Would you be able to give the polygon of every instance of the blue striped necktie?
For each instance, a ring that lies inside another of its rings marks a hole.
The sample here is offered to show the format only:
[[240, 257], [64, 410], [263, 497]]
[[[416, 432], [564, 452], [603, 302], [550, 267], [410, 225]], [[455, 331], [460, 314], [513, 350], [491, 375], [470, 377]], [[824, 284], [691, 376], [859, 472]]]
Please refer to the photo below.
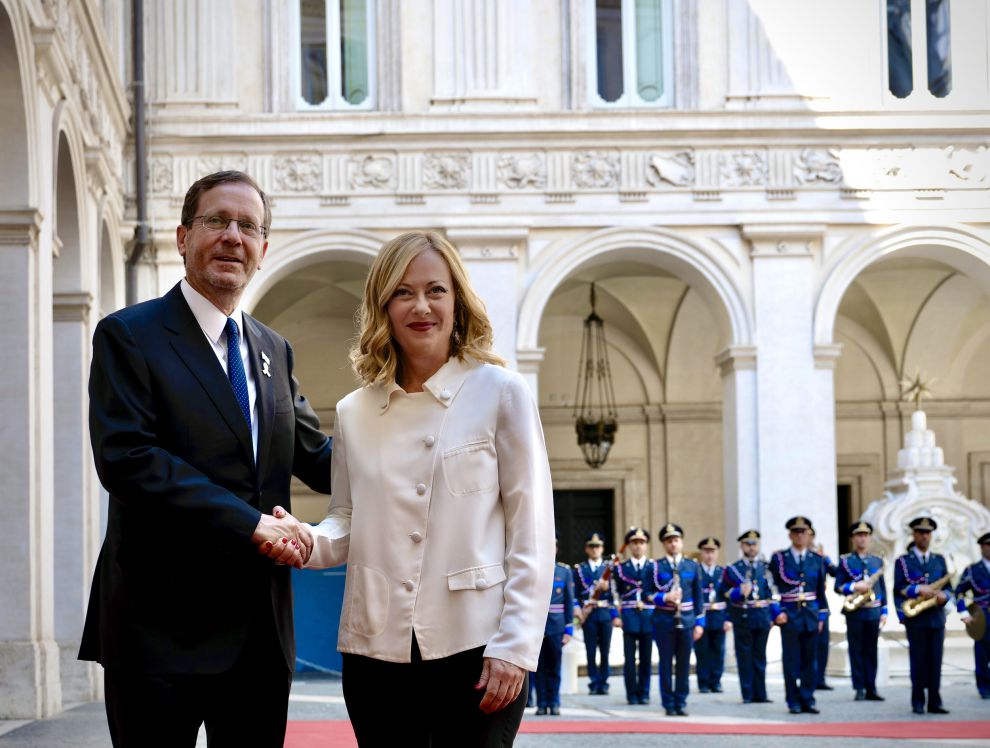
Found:
[[237, 324], [232, 318], [228, 317], [226, 323], [225, 328], [227, 339], [227, 370], [230, 383], [241, 410], [247, 422], [248, 429], [251, 430], [251, 417], [250, 404], [245, 373], [239, 347], [239, 332]]

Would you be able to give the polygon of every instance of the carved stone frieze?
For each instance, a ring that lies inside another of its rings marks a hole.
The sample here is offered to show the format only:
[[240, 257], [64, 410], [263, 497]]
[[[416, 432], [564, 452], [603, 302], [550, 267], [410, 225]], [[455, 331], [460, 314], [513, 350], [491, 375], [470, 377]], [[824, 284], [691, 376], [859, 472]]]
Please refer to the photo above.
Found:
[[173, 165], [171, 156], [157, 156], [151, 159], [149, 170], [149, 185], [152, 193], [163, 194], [170, 194], [173, 190]]
[[273, 165], [273, 177], [276, 191], [283, 192], [315, 192], [320, 189], [322, 178], [322, 168], [320, 159], [314, 156], [297, 155], [276, 158]]
[[618, 152], [588, 150], [575, 154], [572, 165], [572, 178], [575, 185], [583, 189], [606, 189], [618, 186], [620, 171], [620, 162]]
[[394, 187], [395, 179], [395, 161], [393, 157], [389, 156], [369, 154], [363, 157], [355, 157], [351, 159], [351, 166], [350, 185], [352, 189], [365, 189], [384, 190]]
[[466, 153], [429, 153], [424, 156], [423, 163], [423, 183], [427, 188], [441, 190], [463, 190], [467, 188], [469, 182], [470, 166], [470, 156]]
[[835, 184], [841, 183], [843, 178], [842, 170], [836, 151], [806, 148], [795, 157], [793, 174], [798, 185], [804, 185], [816, 183]]
[[768, 170], [766, 158], [762, 152], [755, 150], [724, 151], [719, 157], [719, 171], [720, 185], [724, 187], [737, 187], [762, 186], [766, 184], [768, 179]]
[[695, 180], [694, 154], [689, 150], [684, 150], [650, 154], [646, 169], [646, 180], [652, 186], [658, 186], [663, 182], [675, 186], [688, 186], [693, 184]]
[[528, 188], [541, 189], [546, 185], [547, 180], [545, 159], [541, 153], [522, 153], [518, 154], [504, 154], [498, 161], [498, 181], [509, 189], [515, 190]]

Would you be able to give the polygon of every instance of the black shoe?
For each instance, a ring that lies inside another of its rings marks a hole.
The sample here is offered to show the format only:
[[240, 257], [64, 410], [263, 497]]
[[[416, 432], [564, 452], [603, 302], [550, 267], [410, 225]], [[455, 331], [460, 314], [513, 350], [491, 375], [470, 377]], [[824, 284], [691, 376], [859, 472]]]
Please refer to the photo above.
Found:
[[638, 704], [643, 705], [647, 705], [651, 702], [650, 701], [648, 697], [640, 697], [638, 701]]
[[864, 689], [857, 689], [855, 693], [854, 701], [862, 701], [866, 700], [866, 693]]
[[699, 688], [698, 691], [699, 693], [706, 694], [711, 692], [711, 689], [705, 688]]
[[666, 712], [666, 716], [677, 716], [677, 711], [672, 708], [668, 708], [664, 711]]
[[835, 690], [832, 686], [824, 682], [817, 684], [814, 690], [819, 690], [828, 691]]
[[749, 704], [753, 703], [753, 700], [751, 699], [743, 699], [742, 702], [744, 704]]
[[913, 706], [912, 710], [914, 714], [924, 714], [925, 712], [924, 707], [922, 706]]
[[537, 708], [536, 715], [539, 716], [547, 715], [548, 711], [547, 707], [542, 706]]
[[710, 690], [714, 693], [722, 693], [723, 691], [722, 687], [720, 685], [716, 685]]
[[772, 700], [768, 698], [763, 698], [765, 699], [755, 699], [754, 698], [753, 703], [773, 703], [773, 700]]
[[868, 692], [864, 698], [868, 701], [885, 701], [885, 698], [875, 692]]
[[560, 716], [560, 707], [557, 705], [552, 705], [549, 709], [549, 714], [553, 716]]
[[685, 717], [689, 716], [688, 713], [684, 707], [679, 707], [675, 709], [676, 716], [680, 716]]
[[789, 709], [789, 713], [792, 714], [801, 714], [803, 710], [799, 707], [790, 707]]
[[988, 692], [980, 694], [980, 698], [984, 700], [990, 700], [990, 692]]
[[814, 714], [818, 714], [821, 712], [814, 706], [804, 706], [800, 709], [801, 713]]
[[928, 712], [932, 714], [948, 714], [951, 712], [940, 705], [935, 707], [929, 707]]

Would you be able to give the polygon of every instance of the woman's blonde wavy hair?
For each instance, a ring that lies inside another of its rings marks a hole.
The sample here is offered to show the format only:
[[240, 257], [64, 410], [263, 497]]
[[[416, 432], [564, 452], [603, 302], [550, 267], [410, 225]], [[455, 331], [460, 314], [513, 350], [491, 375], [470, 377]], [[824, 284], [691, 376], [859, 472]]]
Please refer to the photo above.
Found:
[[414, 231], [402, 234], [384, 244], [373, 263], [366, 281], [362, 303], [358, 313], [359, 337], [350, 352], [352, 366], [359, 379], [366, 385], [401, 380], [401, 360], [391, 329], [390, 320], [386, 308], [412, 260], [425, 251], [434, 250], [443, 257], [451, 273], [455, 294], [454, 321], [449, 354], [462, 360], [466, 355], [478, 361], [504, 366], [506, 362], [492, 352], [493, 333], [484, 303], [472, 287], [466, 270], [455, 247], [438, 233], [431, 231]]

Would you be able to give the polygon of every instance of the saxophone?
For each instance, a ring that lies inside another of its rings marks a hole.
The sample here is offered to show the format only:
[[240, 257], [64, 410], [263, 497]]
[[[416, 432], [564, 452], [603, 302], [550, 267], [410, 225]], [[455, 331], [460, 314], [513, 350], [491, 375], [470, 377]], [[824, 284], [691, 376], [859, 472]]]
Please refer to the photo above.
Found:
[[[912, 618], [927, 610], [937, 606], [937, 596], [933, 596], [929, 598], [914, 598], [906, 600], [902, 607], [902, 611], [905, 617]], [[951, 574], [947, 574], [930, 585], [933, 591], [936, 592], [946, 585], [950, 579]]]
[[869, 586], [869, 591], [861, 593], [853, 593], [846, 596], [843, 605], [844, 612], [852, 612], [862, 607], [867, 603], [876, 600], [876, 595], [873, 587], [876, 582], [884, 573], [884, 563], [882, 562], [879, 568], [867, 578], [859, 581], [866, 581]]
[[[672, 581], [670, 591], [681, 591], [680, 576], [676, 560], [671, 559], [672, 573]], [[681, 604], [679, 601], [675, 606], [674, 617], [676, 629], [684, 629], [682, 617]]]

